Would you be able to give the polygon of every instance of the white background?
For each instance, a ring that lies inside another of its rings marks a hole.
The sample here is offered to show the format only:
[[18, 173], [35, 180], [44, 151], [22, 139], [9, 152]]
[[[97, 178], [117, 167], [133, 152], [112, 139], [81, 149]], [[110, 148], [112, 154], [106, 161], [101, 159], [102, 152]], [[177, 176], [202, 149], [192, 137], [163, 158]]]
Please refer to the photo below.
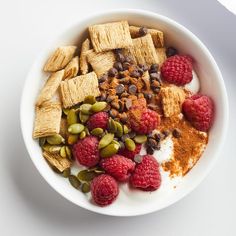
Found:
[[[215, 0], [201, 0], [197, 1], [185, 0], [145, 0], [85, 0], [41, 0], [37, 1], [29, 0], [10, 0], [6, 1], [0, 0], [0, 132], [0, 236], [28, 235], [32, 236], [97, 235], [163, 235], [167, 236], [178, 235], [182, 236], [199, 235], [223, 235], [232, 236], [236, 235], [236, 154], [236, 102], [236, 16], [229, 12]], [[26, 75], [34, 59], [47, 42], [58, 33], [72, 23], [94, 12], [107, 10], [112, 8], [137, 8], [151, 10], [167, 16], [177, 21], [185, 26], [198, 36], [209, 49], [215, 58], [222, 72], [228, 92], [230, 107], [230, 127], [225, 145], [217, 163], [209, 175], [198, 188], [179, 202], [168, 208], [155, 213], [144, 216], [129, 218], [120, 218], [104, 216], [89, 212], [74, 205], [61, 197], [43, 180], [32, 163], [24, 146], [20, 130], [19, 111], [20, 97]]]

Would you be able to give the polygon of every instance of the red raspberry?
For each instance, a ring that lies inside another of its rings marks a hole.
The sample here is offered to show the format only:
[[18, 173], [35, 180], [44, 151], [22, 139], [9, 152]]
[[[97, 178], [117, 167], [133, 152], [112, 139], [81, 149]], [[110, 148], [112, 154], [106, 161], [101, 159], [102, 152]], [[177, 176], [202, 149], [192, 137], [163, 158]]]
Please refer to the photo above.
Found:
[[183, 104], [182, 107], [183, 112], [185, 116], [196, 129], [202, 131], [208, 131], [212, 124], [214, 112], [214, 107], [213, 102], [208, 96], [202, 95], [194, 95], [191, 97], [186, 99]]
[[127, 181], [131, 174], [134, 170], [135, 166], [135, 164], [132, 160], [128, 159], [123, 156], [119, 155], [114, 155], [111, 157], [102, 159], [100, 163], [100, 165], [106, 172], [112, 176], [117, 180], [122, 182]]
[[135, 155], [140, 153], [142, 145], [140, 144], [136, 144], [136, 147], [134, 151], [130, 151], [126, 148], [123, 149], [119, 151], [119, 154], [127, 158], [134, 160]]
[[138, 188], [144, 191], [152, 191], [156, 190], [160, 187], [161, 183], [161, 175], [159, 171], [159, 165], [155, 158], [153, 156], [149, 155], [144, 155], [141, 163], [137, 164], [135, 170], [130, 178], [130, 182], [132, 187]]
[[110, 204], [115, 200], [119, 193], [119, 190], [118, 185], [115, 179], [109, 175], [105, 174], [103, 174], [94, 178], [91, 183], [91, 194], [94, 201], [96, 203], [101, 206], [105, 206]]
[[107, 113], [105, 112], [99, 112], [94, 114], [89, 118], [89, 119], [87, 123], [87, 126], [89, 130], [92, 130], [96, 128], [100, 128], [105, 129], [107, 128], [108, 118], [109, 118]]
[[140, 134], [147, 134], [152, 132], [160, 123], [160, 118], [159, 114], [152, 110], [148, 109], [140, 109], [135, 107], [130, 109], [129, 116], [130, 120], [129, 120], [131, 128], [131, 129]]
[[93, 136], [89, 136], [81, 140], [74, 144], [72, 149], [73, 155], [75, 159], [78, 163], [87, 167], [92, 167], [98, 164], [100, 158], [99, 155], [98, 144], [99, 142], [97, 138]]
[[192, 58], [189, 56], [184, 56], [176, 55], [170, 57], [165, 61], [161, 67], [161, 73], [162, 77], [165, 81], [181, 86], [179, 85], [184, 85], [192, 81]]

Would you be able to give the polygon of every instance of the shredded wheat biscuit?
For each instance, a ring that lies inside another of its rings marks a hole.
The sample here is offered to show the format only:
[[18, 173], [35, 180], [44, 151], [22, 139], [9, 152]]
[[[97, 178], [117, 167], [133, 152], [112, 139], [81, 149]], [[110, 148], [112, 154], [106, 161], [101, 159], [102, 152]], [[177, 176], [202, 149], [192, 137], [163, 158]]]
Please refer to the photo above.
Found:
[[61, 105], [59, 102], [44, 102], [41, 107], [36, 107], [36, 115], [34, 125], [33, 138], [37, 138], [49, 136], [59, 133], [60, 127], [61, 116], [62, 112]]
[[41, 91], [36, 101], [36, 106], [40, 106], [41, 105], [45, 102], [50, 100], [53, 96], [58, 88], [63, 78], [64, 74], [64, 70], [61, 70], [52, 74], [51, 75], [48, 79], [44, 85], [44, 86]]
[[183, 89], [179, 88], [176, 86], [170, 86], [168, 87], [162, 88], [160, 92], [161, 96], [162, 106], [164, 114], [165, 117], [169, 117], [180, 114], [182, 104], [185, 98], [185, 93]]
[[121, 21], [119, 22], [115, 22], [111, 23], [94, 25], [89, 27], [89, 31], [91, 40], [95, 51], [97, 52], [101, 52], [110, 50], [118, 48], [127, 48], [132, 46], [132, 41], [131, 36], [129, 30], [129, 26], [127, 21]]
[[162, 65], [167, 58], [166, 53], [166, 48], [156, 48], [156, 52], [158, 57], [158, 63], [159, 67]]
[[77, 48], [76, 46], [65, 46], [57, 48], [54, 52], [49, 58], [46, 63], [44, 67], [44, 71], [47, 72], [54, 72], [63, 69], [71, 60]]
[[61, 87], [60, 85], [61, 91], [61, 95], [64, 107], [67, 108], [77, 104], [77, 103], [82, 102], [85, 98], [86, 96], [91, 95], [95, 96], [96, 97], [100, 95], [100, 91], [98, 87], [98, 81], [97, 76], [95, 72], [92, 72], [85, 75], [78, 76], [72, 79], [64, 81], [61, 82]]
[[71, 166], [71, 162], [67, 159], [60, 156], [60, 154], [56, 153], [52, 153], [45, 151], [43, 151], [43, 156], [49, 163], [49, 164], [57, 169], [61, 172], [63, 172], [63, 171]]
[[78, 74], [79, 68], [79, 57], [77, 56], [73, 58], [65, 68], [65, 71], [63, 79], [70, 79], [74, 77]]
[[112, 68], [115, 61], [115, 56], [113, 52], [111, 51], [97, 53], [93, 50], [89, 50], [87, 53], [87, 59], [88, 61], [91, 65], [96, 74], [97, 74], [98, 78], [108, 71], [108, 70]]
[[[163, 32], [155, 29], [148, 29], [147, 32], [149, 34], [152, 36], [152, 39], [155, 47], [159, 48], [164, 47], [164, 36]], [[139, 31], [140, 27], [135, 26], [131, 26], [129, 27], [130, 33], [132, 38], [136, 38], [141, 36], [140, 35]]]
[[[133, 47], [129, 49], [128, 54], [134, 59], [137, 64], [145, 64], [149, 66], [153, 64], [159, 63], [158, 62], [158, 58], [153, 42], [150, 34], [147, 34], [146, 36], [138, 38], [133, 39]], [[125, 54], [128, 52], [126, 51], [124, 54]]]
[[80, 70], [82, 75], [87, 74], [89, 70], [89, 65], [87, 59], [86, 53], [90, 50], [90, 40], [87, 38], [82, 44], [80, 58]]
[[59, 132], [61, 136], [65, 139], [67, 139], [69, 135], [68, 131], [68, 127], [67, 120], [66, 118], [61, 118], [60, 127], [60, 132]]

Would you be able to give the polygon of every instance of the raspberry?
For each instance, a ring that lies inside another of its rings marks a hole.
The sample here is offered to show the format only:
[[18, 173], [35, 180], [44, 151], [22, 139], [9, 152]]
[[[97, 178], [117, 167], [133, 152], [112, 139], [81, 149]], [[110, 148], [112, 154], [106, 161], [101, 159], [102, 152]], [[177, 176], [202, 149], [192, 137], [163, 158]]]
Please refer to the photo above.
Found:
[[134, 107], [133, 109], [132, 107], [129, 113], [130, 123], [131, 129], [140, 134], [147, 134], [152, 132], [160, 123], [160, 116], [155, 111], [148, 109], [141, 109]]
[[156, 190], [160, 187], [161, 183], [161, 176], [159, 170], [159, 165], [155, 158], [153, 156], [149, 155], [144, 155], [141, 163], [137, 164], [135, 170], [130, 178], [130, 183], [132, 187], [138, 188], [144, 191], [152, 191]]
[[135, 155], [140, 153], [142, 145], [140, 144], [136, 144], [136, 147], [134, 151], [130, 151], [126, 148], [120, 150], [119, 153], [121, 155], [127, 158], [134, 160]]
[[105, 129], [107, 128], [108, 118], [109, 118], [107, 113], [105, 112], [99, 112], [94, 114], [89, 118], [89, 119], [87, 123], [87, 126], [89, 130], [92, 130], [96, 128], [100, 128]]
[[214, 112], [214, 107], [213, 102], [208, 96], [202, 95], [194, 95], [191, 97], [186, 99], [183, 104], [182, 107], [183, 112], [185, 116], [196, 129], [202, 131], [208, 131], [212, 124]]
[[162, 77], [165, 81], [181, 86], [179, 85], [184, 85], [192, 81], [192, 58], [189, 56], [184, 56], [176, 55], [168, 58], [163, 64], [161, 68], [161, 73]]
[[132, 160], [128, 159], [123, 156], [119, 155], [114, 155], [111, 157], [102, 159], [100, 163], [100, 165], [106, 172], [107, 173], [114, 177], [117, 180], [122, 182], [127, 181], [131, 174], [134, 170], [135, 166], [135, 164]]
[[115, 200], [119, 193], [119, 190], [118, 185], [115, 179], [109, 175], [105, 174], [103, 174], [94, 178], [91, 183], [91, 194], [94, 201], [96, 203], [101, 206], [105, 206], [110, 204]]
[[92, 167], [96, 165], [99, 161], [99, 155], [98, 144], [99, 142], [97, 138], [93, 136], [89, 136], [79, 141], [78, 142], [74, 144], [72, 149], [73, 155], [75, 159], [78, 163], [87, 167]]

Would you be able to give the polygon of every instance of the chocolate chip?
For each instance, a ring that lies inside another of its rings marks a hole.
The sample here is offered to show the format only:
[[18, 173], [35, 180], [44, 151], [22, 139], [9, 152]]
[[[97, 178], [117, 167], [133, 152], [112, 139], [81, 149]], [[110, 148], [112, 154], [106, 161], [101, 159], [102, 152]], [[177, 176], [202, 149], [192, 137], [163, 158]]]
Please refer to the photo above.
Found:
[[125, 142], [126, 139], [131, 137], [128, 135], [130, 134], [126, 134], [121, 137], [121, 141]]
[[147, 105], [149, 109], [156, 111], [158, 108], [158, 106], [154, 104], [151, 103]]
[[164, 139], [169, 136], [169, 131], [167, 130], [163, 131], [162, 130], [163, 138]]
[[132, 106], [132, 100], [130, 99], [126, 99], [125, 104], [127, 110], [129, 110]]
[[109, 113], [112, 118], [116, 118], [118, 115], [118, 111], [114, 109], [111, 109], [109, 112]]
[[120, 48], [116, 48], [118, 49], [114, 49], [114, 52], [115, 54], [122, 53], [122, 49]]
[[158, 94], [160, 91], [160, 87], [156, 87], [158, 88], [154, 88], [153, 91], [154, 93]]
[[158, 142], [162, 141], [161, 140], [161, 134], [157, 133], [154, 135], [155, 140]]
[[115, 62], [114, 64], [114, 68], [115, 68], [119, 71], [123, 71], [123, 67], [121, 62]]
[[158, 88], [160, 85], [159, 81], [155, 80], [154, 79], [151, 83], [151, 88], [154, 89]]
[[130, 66], [130, 63], [128, 62], [124, 62], [123, 64], [123, 68], [124, 70], [128, 70]]
[[133, 61], [131, 57], [129, 56], [125, 56], [125, 62], [132, 63], [133, 63]]
[[152, 73], [158, 72], [158, 69], [159, 65], [157, 64], [152, 64], [150, 68], [149, 72]]
[[102, 75], [99, 79], [99, 83], [105, 82], [108, 78], [108, 76], [109, 75], [106, 74]]
[[124, 102], [123, 102], [120, 100], [118, 101], [119, 105], [119, 109], [118, 109], [120, 113], [123, 112], [124, 108]]
[[120, 146], [120, 150], [123, 150], [125, 147], [124, 143], [120, 141], [119, 142]]
[[109, 103], [113, 101], [116, 97], [115, 95], [108, 95], [106, 99], [107, 102]]
[[131, 94], [136, 94], [137, 90], [137, 89], [136, 85], [130, 85], [128, 89], [128, 92]]
[[139, 32], [140, 37], [141, 36], [145, 36], [148, 32], [148, 29], [145, 27], [140, 27]]
[[142, 68], [143, 73], [144, 72], [148, 70], [148, 66], [144, 64], [139, 64], [138, 66], [141, 70]]
[[120, 52], [119, 51], [116, 55], [116, 60], [122, 63], [125, 62], [125, 56]]
[[125, 90], [125, 88], [123, 84], [119, 84], [116, 88], [116, 93], [118, 94], [122, 94]]
[[159, 80], [160, 78], [159, 74], [155, 72], [154, 73], [150, 73], [150, 79], [153, 80]]
[[177, 54], [178, 54], [178, 50], [173, 47], [168, 47], [166, 51], [166, 56], [169, 57], [173, 56]]
[[132, 140], [136, 135], [136, 133], [132, 131], [129, 133], [129, 136]]
[[122, 123], [126, 123], [128, 119], [128, 117], [126, 113], [124, 112], [120, 114], [120, 120]]
[[147, 142], [147, 145], [153, 148], [154, 149], [156, 149], [158, 143], [157, 142], [154, 138], [149, 138]]
[[181, 131], [179, 129], [175, 128], [172, 132], [172, 135], [176, 138], [180, 138], [181, 136]]
[[115, 100], [111, 102], [111, 107], [116, 108], [114, 109], [119, 110], [120, 106], [117, 100]]
[[118, 72], [116, 68], [112, 68], [108, 71], [108, 75], [111, 77], [115, 77], [118, 73]]
[[152, 155], [153, 155], [154, 151], [152, 147], [148, 146], [147, 145], [146, 150], [147, 154]]
[[139, 74], [138, 70], [133, 70], [132, 72], [131, 70], [130, 76], [136, 78], [140, 77], [140, 72]]
[[101, 92], [100, 101], [106, 101], [107, 96], [105, 92]]
[[150, 100], [152, 99], [153, 95], [151, 93], [145, 92], [144, 95], [145, 99]]
[[119, 80], [119, 82], [123, 84], [129, 84], [130, 80], [128, 77], [126, 77]]

